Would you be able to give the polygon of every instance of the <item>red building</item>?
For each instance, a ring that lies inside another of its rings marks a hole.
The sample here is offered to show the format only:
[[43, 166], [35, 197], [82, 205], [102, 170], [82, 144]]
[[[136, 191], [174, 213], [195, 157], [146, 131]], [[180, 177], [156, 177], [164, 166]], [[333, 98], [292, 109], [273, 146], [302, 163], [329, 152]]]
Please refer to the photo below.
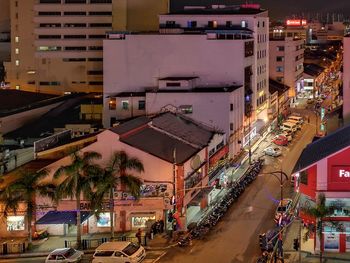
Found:
[[[323, 251], [346, 252], [350, 252], [350, 126], [347, 126], [333, 133], [308, 145], [303, 151], [294, 169], [293, 174], [297, 178], [295, 188], [301, 193], [300, 206], [305, 208], [315, 205], [318, 195], [322, 193], [326, 196], [326, 206], [333, 207], [333, 214], [325, 218], [322, 229], [322, 236], [321, 240], [314, 234], [310, 236], [314, 241], [314, 250], [319, 251], [320, 247]], [[300, 216], [306, 224], [315, 224], [316, 219], [301, 211]]]

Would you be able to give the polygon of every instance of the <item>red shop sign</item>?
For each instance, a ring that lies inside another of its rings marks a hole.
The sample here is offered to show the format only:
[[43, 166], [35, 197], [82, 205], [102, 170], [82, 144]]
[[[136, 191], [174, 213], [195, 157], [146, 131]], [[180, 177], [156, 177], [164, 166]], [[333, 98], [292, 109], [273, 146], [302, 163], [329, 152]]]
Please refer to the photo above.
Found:
[[337, 165], [331, 167], [331, 172], [329, 176], [328, 177], [328, 190], [344, 190], [349, 191], [350, 189], [350, 165]]
[[229, 152], [229, 149], [227, 145], [226, 145], [217, 152], [214, 155], [210, 157], [209, 162], [210, 167], [214, 166], [216, 163], [217, 162]]

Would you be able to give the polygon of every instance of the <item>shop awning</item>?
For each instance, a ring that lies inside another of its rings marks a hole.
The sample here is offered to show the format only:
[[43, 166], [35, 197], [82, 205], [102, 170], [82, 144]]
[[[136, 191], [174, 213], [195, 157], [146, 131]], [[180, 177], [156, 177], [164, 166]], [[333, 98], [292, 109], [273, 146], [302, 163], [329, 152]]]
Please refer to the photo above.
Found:
[[[36, 224], [69, 224], [76, 225], [76, 218], [77, 212], [75, 211], [50, 211], [47, 213], [36, 222]], [[83, 222], [88, 219], [91, 215], [92, 214], [88, 211], [81, 211], [81, 222]]]

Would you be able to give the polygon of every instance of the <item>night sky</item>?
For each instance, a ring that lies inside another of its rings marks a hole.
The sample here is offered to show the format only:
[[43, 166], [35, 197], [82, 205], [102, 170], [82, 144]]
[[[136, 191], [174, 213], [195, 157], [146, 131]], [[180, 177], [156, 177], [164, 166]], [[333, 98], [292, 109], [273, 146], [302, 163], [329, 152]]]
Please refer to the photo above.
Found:
[[[260, 3], [264, 9], [268, 9], [270, 13], [270, 17], [275, 18], [282, 18], [287, 15], [299, 14], [302, 12], [324, 12], [322, 13], [331, 12], [337, 12], [342, 13], [348, 17], [350, 14], [350, 0], [255, 0], [248, 2]], [[196, 5], [219, 4], [240, 4], [246, 2], [241, 0], [172, 0], [172, 8], [180, 8], [184, 5]]]

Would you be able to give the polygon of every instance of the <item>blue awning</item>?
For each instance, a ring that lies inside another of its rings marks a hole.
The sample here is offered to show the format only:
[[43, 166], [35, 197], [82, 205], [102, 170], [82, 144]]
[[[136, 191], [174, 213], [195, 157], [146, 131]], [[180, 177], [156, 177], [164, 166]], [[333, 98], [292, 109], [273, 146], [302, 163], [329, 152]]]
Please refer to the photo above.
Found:
[[[50, 211], [47, 213], [36, 222], [36, 224], [69, 224], [76, 225], [76, 218], [77, 212], [75, 211]], [[83, 222], [89, 218], [91, 214], [89, 211], [81, 211], [81, 222]]]

